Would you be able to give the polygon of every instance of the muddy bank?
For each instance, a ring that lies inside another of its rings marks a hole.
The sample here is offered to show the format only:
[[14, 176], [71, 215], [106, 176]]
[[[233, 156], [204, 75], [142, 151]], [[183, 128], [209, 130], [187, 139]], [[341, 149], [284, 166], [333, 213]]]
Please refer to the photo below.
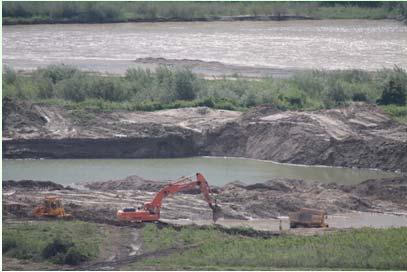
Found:
[[[407, 176], [401, 178], [369, 180], [357, 185], [324, 184], [315, 182], [305, 182], [301, 180], [276, 179], [261, 183], [249, 185], [239, 182], [230, 183], [222, 187], [214, 188], [214, 196], [222, 207], [225, 219], [236, 219], [240, 220], [255, 219], [269, 219], [281, 216], [287, 216], [289, 212], [295, 211], [302, 207], [325, 209], [331, 214], [359, 211], [399, 214], [407, 214]], [[121, 224], [116, 218], [116, 211], [124, 207], [138, 207], [147, 201], [151, 201], [157, 191], [169, 181], [157, 182], [133, 176], [122, 180], [108, 181], [89, 184], [82, 187], [72, 188], [50, 186], [48, 182], [43, 185], [38, 181], [32, 182], [33, 186], [29, 190], [18, 182], [10, 181], [3, 181], [3, 216], [30, 217], [32, 209], [39, 204], [45, 195], [56, 195], [62, 197], [66, 209], [78, 219], [102, 223]], [[198, 192], [191, 191], [184, 193], [179, 193], [165, 199], [161, 213], [162, 220], [186, 219], [191, 220], [211, 220], [212, 216], [211, 210]]]
[[79, 114], [59, 106], [54, 106], [16, 102], [5, 98], [3, 102], [3, 158], [164, 158], [196, 156], [206, 155], [255, 158], [287, 163], [384, 169], [407, 171], [407, 126], [394, 122], [380, 109], [372, 105], [356, 103], [344, 108], [309, 112], [281, 111], [271, 106], [260, 106], [245, 113], [223, 110], [216, 110], [203, 107], [166, 110], [151, 112], [136, 112], [116, 111], [109, 113], [89, 109]]

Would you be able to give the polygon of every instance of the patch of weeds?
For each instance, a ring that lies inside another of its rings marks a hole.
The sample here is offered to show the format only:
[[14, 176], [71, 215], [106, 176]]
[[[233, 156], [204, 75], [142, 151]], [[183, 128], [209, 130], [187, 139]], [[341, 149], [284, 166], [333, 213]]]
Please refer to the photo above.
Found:
[[3, 225], [3, 256], [21, 259], [29, 259], [37, 261], [48, 261], [57, 264], [66, 264], [75, 265], [87, 260], [95, 258], [99, 252], [99, 246], [104, 239], [99, 232], [96, 224], [77, 221], [61, 222], [63, 221], [57, 221], [53, 222], [45, 222], [25, 223], [11, 226], [9, 225]]

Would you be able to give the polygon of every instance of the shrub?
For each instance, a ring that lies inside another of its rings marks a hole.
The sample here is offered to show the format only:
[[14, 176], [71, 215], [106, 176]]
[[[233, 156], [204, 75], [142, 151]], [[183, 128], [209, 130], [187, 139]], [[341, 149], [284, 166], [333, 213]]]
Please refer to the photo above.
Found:
[[143, 102], [135, 106], [135, 109], [143, 111], [152, 111], [159, 110], [163, 109], [161, 103], [156, 101], [143, 101]]
[[11, 85], [7, 84], [2, 86], [2, 97], [15, 97], [17, 93], [17, 90], [15, 85]]
[[45, 68], [41, 69], [37, 71], [43, 78], [51, 80], [53, 84], [57, 83], [57, 82], [62, 80], [71, 78], [76, 74], [80, 71], [79, 70], [72, 66], [68, 65], [60, 64], [62, 65], [50, 65]]
[[223, 98], [225, 99], [220, 99], [216, 100], [215, 107], [215, 108], [229, 110], [237, 110], [238, 108], [238, 104], [235, 100], [229, 99]]
[[203, 99], [198, 101], [197, 104], [199, 106], [204, 106], [212, 108], [215, 106], [215, 102], [214, 102], [212, 97], [207, 97]]
[[77, 247], [70, 247], [64, 259], [64, 263], [66, 264], [73, 265], [77, 265], [80, 263], [89, 259], [88, 256], [87, 256], [80, 251]]
[[58, 238], [56, 238], [44, 248], [42, 252], [42, 256], [45, 258], [51, 258], [57, 256], [57, 255], [66, 253], [70, 248], [74, 246], [74, 244], [73, 243], [69, 241], [65, 241], [61, 240]]
[[14, 237], [8, 237], [3, 236], [2, 243], [2, 250], [4, 254], [6, 252], [17, 247], [17, 242]]
[[329, 102], [328, 101], [328, 106], [330, 106], [329, 103], [332, 102], [333, 102], [334, 106], [337, 106], [345, 104], [345, 103], [348, 99], [348, 96], [347, 98], [343, 85], [342, 86], [341, 82], [335, 82], [331, 89], [329, 90], [328, 91], [327, 97]]
[[377, 102], [378, 104], [385, 105], [391, 104], [400, 105], [405, 105], [406, 103], [406, 86], [402, 86], [402, 83], [399, 81], [395, 81], [394, 79], [390, 79], [384, 87], [383, 92], [381, 97]]
[[197, 86], [196, 81], [197, 81], [196, 77], [191, 71], [187, 70], [180, 70], [182, 71], [177, 71], [175, 75], [175, 91], [176, 99], [183, 100], [191, 100], [195, 99], [197, 91]]
[[52, 98], [54, 95], [53, 85], [51, 81], [50, 80], [42, 79], [38, 81], [38, 94], [39, 98], [44, 99]]
[[130, 98], [129, 93], [127, 89], [119, 80], [115, 79], [111, 79], [99, 78], [101, 79], [94, 80], [87, 91], [89, 97], [98, 99], [102, 99], [110, 101], [122, 101]]
[[252, 92], [248, 93], [248, 94], [244, 96], [243, 100], [244, 100], [243, 104], [245, 105], [243, 106], [250, 107], [255, 106], [257, 104], [256, 101], [256, 95]]
[[3, 81], [7, 84], [14, 84], [16, 82], [17, 78], [16, 72], [11, 68], [7, 66], [4, 66], [3, 71]]
[[[130, 68], [126, 70], [125, 77], [127, 80], [134, 81], [148, 82], [153, 80], [153, 76], [150, 70], [148, 69], [145, 70], [140, 68]], [[158, 71], [163, 71], [162, 70], [162, 68], [159, 68], [159, 70], [157, 68], [157, 77], [158, 75]]]
[[71, 78], [63, 80], [57, 85], [58, 91], [61, 97], [67, 100], [78, 102], [84, 101], [86, 97], [85, 92], [85, 88], [83, 81], [84, 79], [82, 75], [78, 74], [77, 74]]
[[354, 93], [352, 96], [352, 100], [355, 101], [366, 101], [368, 100], [367, 97], [365, 93], [357, 92], [358, 93]]
[[305, 95], [302, 94], [299, 90], [292, 88], [293, 89], [289, 89], [285, 94], [283, 98], [283, 100], [287, 101], [291, 107], [298, 108], [302, 108], [305, 102]]

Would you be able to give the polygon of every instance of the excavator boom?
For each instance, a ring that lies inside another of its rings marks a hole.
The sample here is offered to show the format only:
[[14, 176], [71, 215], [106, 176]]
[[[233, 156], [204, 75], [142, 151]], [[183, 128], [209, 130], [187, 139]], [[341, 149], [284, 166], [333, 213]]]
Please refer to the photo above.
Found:
[[167, 185], [158, 192], [155, 196], [151, 202], [146, 202], [142, 208], [137, 210], [134, 208], [126, 208], [118, 211], [117, 214], [118, 218], [122, 220], [143, 222], [150, 221], [158, 221], [160, 218], [160, 211], [162, 204], [163, 199], [168, 196], [176, 193], [182, 191], [193, 189], [198, 186], [204, 198], [213, 212], [213, 218], [215, 222], [221, 214], [221, 210], [220, 208], [210, 195], [211, 193], [208, 183], [202, 174], [198, 173], [196, 175], [196, 180], [192, 180], [189, 178], [183, 178], [173, 183]]

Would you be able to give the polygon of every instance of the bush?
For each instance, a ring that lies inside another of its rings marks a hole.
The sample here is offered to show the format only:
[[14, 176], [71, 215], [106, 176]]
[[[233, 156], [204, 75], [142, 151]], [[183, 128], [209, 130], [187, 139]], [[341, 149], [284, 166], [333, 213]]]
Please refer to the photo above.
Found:
[[4, 66], [3, 71], [3, 81], [7, 84], [14, 84], [16, 82], [17, 78], [16, 72], [11, 68], [7, 66]]
[[39, 98], [44, 99], [48, 99], [53, 97], [54, 95], [53, 85], [51, 81], [49, 80], [43, 79], [38, 81], [38, 94]]
[[289, 103], [290, 106], [296, 108], [302, 108], [305, 103], [305, 95], [300, 92], [299, 90], [295, 89], [289, 89], [284, 95], [284, 97], [282, 97], [282, 100], [284, 100]]
[[86, 255], [82, 253], [79, 249], [75, 247], [70, 247], [64, 259], [64, 263], [66, 264], [73, 265], [77, 265], [80, 263], [89, 259]]
[[333, 103], [334, 106], [344, 105], [348, 98], [345, 92], [343, 85], [341, 82], [336, 82], [328, 92], [327, 95], [328, 100], [326, 101], [326, 105], [330, 107], [331, 106], [330, 103]]
[[195, 99], [198, 90], [196, 82], [197, 81], [196, 77], [191, 71], [187, 70], [183, 70], [181, 71], [177, 71], [175, 75], [175, 91], [176, 99], [183, 100], [191, 100]]
[[256, 105], [257, 104], [256, 99], [256, 95], [252, 92], [249, 93], [243, 97], [243, 101], [244, 101], [243, 103], [245, 107], [252, 107]]
[[56, 238], [44, 248], [42, 252], [42, 256], [45, 258], [51, 258], [61, 254], [65, 254], [70, 248], [74, 246], [74, 244], [73, 243], [69, 241], [65, 241], [61, 240], [58, 238]]
[[[126, 77], [92, 75], [79, 71], [72, 67], [64, 65], [54, 65], [43, 69], [39, 69], [31, 76], [18, 76], [14, 81], [12, 72], [3, 78], [3, 97], [8, 96], [27, 100], [54, 99], [65, 105], [69, 104], [82, 109], [87, 107], [105, 110], [121, 109], [150, 111], [170, 108], [200, 106], [234, 110], [246, 108], [262, 104], [271, 104], [282, 109], [299, 109], [312, 110], [343, 105], [350, 101], [376, 101], [384, 104], [389, 102], [403, 104], [407, 90], [407, 74], [403, 69], [396, 67], [392, 69], [385, 69], [375, 72], [347, 71], [323, 71], [301, 72], [288, 79], [275, 79], [267, 78], [256, 80], [247, 80], [237, 77], [232, 80], [224, 78], [212, 80], [200, 79], [188, 70], [172, 70], [166, 67], [158, 67], [154, 73], [146, 70], [132, 68], [127, 70]], [[401, 101], [394, 98], [394, 92], [398, 96]]]
[[203, 99], [198, 101], [197, 104], [199, 106], [204, 106], [212, 108], [215, 106], [215, 102], [214, 102], [212, 97], [207, 97]]
[[235, 101], [231, 99], [218, 99], [215, 104], [215, 108], [219, 109], [232, 110], [237, 110], [238, 108], [238, 103]]
[[146, 111], [152, 111], [159, 110], [163, 109], [162, 104], [160, 102], [148, 101], [143, 101], [143, 102], [135, 106], [136, 111], [137, 110]]
[[87, 95], [92, 98], [108, 100], [109, 101], [122, 101], [130, 98], [129, 93], [126, 88], [119, 80], [115, 79], [108, 79], [103, 78], [94, 80], [87, 91]]
[[405, 105], [406, 103], [406, 86], [403, 86], [401, 82], [399, 81], [395, 81], [394, 79], [390, 79], [384, 87], [384, 89], [381, 97], [377, 102], [378, 104], [383, 105], [393, 104], [398, 105]]
[[56, 238], [43, 249], [42, 254], [42, 258], [49, 259], [53, 262], [59, 264], [63, 264], [76, 265], [83, 261], [88, 260], [90, 256], [88, 256], [76, 247], [74, 243], [70, 241], [63, 240]]
[[4, 253], [8, 251], [17, 247], [17, 241], [13, 238], [15, 237], [7, 237], [3, 236], [2, 241], [2, 249], [3, 253]]
[[60, 96], [65, 99], [73, 101], [78, 102], [84, 101], [86, 97], [86, 91], [84, 83], [84, 78], [81, 74], [77, 74], [71, 78], [63, 80], [57, 85], [58, 91]]
[[358, 93], [354, 93], [352, 97], [352, 100], [355, 101], [362, 101], [364, 102], [368, 100], [366, 95], [365, 93], [357, 92]]
[[21, 259], [30, 259], [34, 261], [47, 261], [60, 264], [69, 263], [76, 263], [96, 257], [99, 252], [99, 246], [103, 241], [107, 241], [99, 230], [97, 224], [75, 221], [52, 221], [44, 222], [17, 224], [6, 224], [3, 228], [3, 256]]
[[37, 72], [41, 76], [46, 79], [50, 79], [52, 82], [54, 84], [60, 81], [65, 79], [69, 79], [79, 72], [79, 70], [72, 66], [62, 64], [60, 65], [50, 65], [43, 69], [39, 69]]

